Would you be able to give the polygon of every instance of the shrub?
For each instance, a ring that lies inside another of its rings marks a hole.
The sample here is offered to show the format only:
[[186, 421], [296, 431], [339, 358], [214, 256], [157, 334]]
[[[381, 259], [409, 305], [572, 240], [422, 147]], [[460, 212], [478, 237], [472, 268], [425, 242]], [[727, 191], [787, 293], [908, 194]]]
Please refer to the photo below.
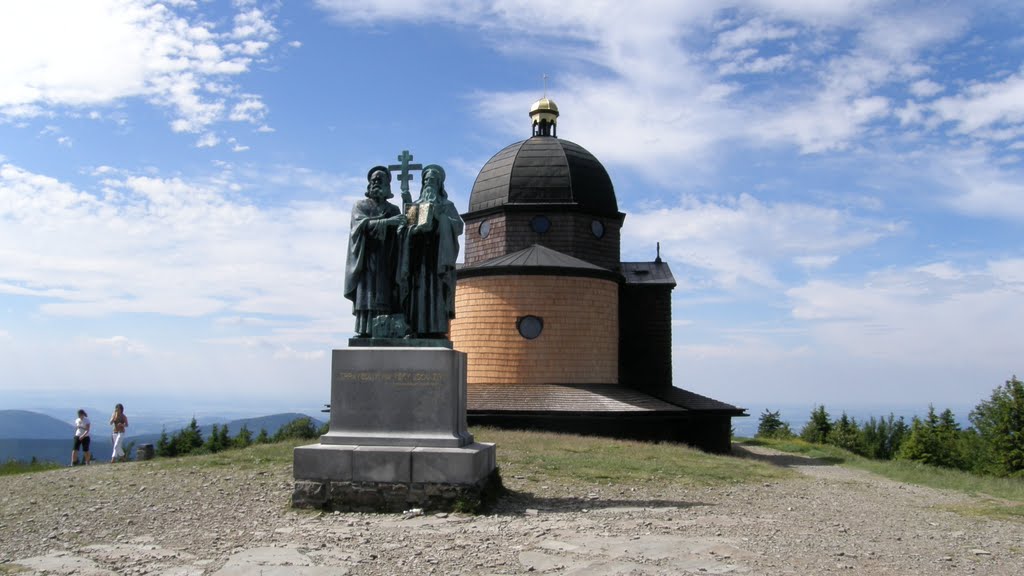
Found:
[[274, 436], [275, 442], [293, 438], [300, 439], [311, 439], [319, 436], [318, 429], [311, 418], [307, 417], [300, 417], [286, 424], [280, 428]]

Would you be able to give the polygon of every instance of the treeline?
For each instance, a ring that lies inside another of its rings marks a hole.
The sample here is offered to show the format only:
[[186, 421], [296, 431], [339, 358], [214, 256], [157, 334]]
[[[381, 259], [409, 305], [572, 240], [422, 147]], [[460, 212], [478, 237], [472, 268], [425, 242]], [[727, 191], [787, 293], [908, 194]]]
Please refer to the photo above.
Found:
[[[814, 407], [808, 421], [799, 433], [799, 437], [807, 442], [833, 445], [869, 458], [909, 460], [986, 475], [1024, 477], [1024, 384], [1014, 376], [1003, 385], [994, 389], [990, 398], [979, 403], [969, 414], [971, 426], [962, 430], [950, 409], [938, 413], [931, 404], [924, 418], [914, 417], [909, 425], [901, 417], [873, 418], [861, 423], [844, 413], [837, 419], [832, 419], [823, 405]], [[761, 414], [756, 437], [784, 439], [796, 437], [788, 423], [781, 420], [779, 412], [766, 410]]]
[[282, 441], [288, 439], [312, 439], [326, 433], [328, 424], [318, 428], [310, 417], [300, 417], [284, 425], [271, 437], [263, 427], [256, 436], [244, 424], [234, 437], [230, 437], [227, 425], [213, 425], [208, 437], [204, 438], [194, 416], [189, 425], [169, 435], [163, 430], [154, 450], [157, 457], [172, 457], [220, 452], [224, 450], [244, 448], [253, 444], [263, 444]]

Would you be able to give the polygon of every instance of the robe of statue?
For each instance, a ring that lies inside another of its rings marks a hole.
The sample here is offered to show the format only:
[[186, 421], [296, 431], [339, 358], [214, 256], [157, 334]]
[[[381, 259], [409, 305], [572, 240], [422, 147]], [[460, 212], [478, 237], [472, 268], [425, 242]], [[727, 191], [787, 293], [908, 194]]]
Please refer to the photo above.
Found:
[[352, 211], [344, 290], [344, 296], [353, 302], [353, 313], [356, 317], [355, 332], [360, 336], [370, 336], [372, 320], [376, 316], [398, 312], [398, 296], [395, 282], [398, 257], [398, 237], [396, 227], [386, 225], [385, 220], [400, 213], [398, 207], [386, 201], [380, 202], [367, 198], [355, 203]]
[[401, 306], [412, 334], [417, 337], [428, 338], [444, 338], [448, 330], [449, 322], [455, 315], [456, 260], [459, 252], [459, 237], [463, 231], [464, 224], [454, 204], [442, 195], [432, 201], [433, 223], [430, 230], [414, 232], [412, 227], [404, 227], [399, 233], [401, 245], [398, 277]]

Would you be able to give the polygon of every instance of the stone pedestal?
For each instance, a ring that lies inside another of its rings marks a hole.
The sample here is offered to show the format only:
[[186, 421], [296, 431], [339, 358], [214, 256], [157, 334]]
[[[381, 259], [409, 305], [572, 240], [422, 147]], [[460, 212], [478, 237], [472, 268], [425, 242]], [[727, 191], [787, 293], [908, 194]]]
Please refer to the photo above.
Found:
[[368, 347], [333, 350], [330, 428], [317, 444], [295, 448], [293, 506], [342, 510], [400, 511], [412, 508], [451, 509], [460, 502], [469, 503], [479, 499], [496, 467], [494, 444], [475, 442], [466, 425], [466, 354], [446, 348]]

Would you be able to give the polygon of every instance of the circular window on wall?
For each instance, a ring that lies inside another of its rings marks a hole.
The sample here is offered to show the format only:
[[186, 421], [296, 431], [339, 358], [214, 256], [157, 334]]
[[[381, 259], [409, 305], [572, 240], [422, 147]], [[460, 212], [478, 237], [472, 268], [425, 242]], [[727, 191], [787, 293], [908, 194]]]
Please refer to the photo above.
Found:
[[521, 336], [527, 339], [535, 339], [540, 335], [543, 329], [543, 319], [532, 315], [529, 315], [518, 318], [517, 322], [517, 329]]
[[601, 221], [594, 219], [591, 225], [591, 230], [594, 236], [599, 239], [603, 238], [605, 231], [604, 225]]
[[478, 230], [481, 238], [487, 238], [489, 234], [491, 228], [491, 224], [488, 220], [484, 220], [479, 226]]
[[551, 221], [545, 215], [537, 215], [531, 219], [530, 224], [532, 229], [539, 234], [543, 234], [549, 231], [551, 226]]

